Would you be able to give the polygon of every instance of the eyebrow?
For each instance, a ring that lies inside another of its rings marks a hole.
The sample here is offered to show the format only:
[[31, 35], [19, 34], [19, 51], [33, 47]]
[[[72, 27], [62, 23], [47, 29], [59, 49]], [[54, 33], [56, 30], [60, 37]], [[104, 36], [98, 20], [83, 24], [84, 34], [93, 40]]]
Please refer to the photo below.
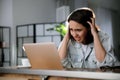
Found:
[[81, 31], [83, 29], [74, 29], [70, 28], [70, 30]]

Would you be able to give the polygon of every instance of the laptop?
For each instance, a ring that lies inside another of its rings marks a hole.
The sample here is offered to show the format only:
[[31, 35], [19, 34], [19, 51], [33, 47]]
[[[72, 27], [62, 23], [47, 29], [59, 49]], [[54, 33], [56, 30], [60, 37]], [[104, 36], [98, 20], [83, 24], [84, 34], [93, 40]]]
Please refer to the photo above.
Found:
[[60, 60], [59, 55], [57, 51], [57, 47], [56, 47], [55, 43], [51, 42], [44, 42], [42, 43], [27, 43], [23, 44], [23, 48], [28, 58], [31, 65], [31, 68], [34, 69], [39, 69], [54, 70], [63, 70], [63, 67]]

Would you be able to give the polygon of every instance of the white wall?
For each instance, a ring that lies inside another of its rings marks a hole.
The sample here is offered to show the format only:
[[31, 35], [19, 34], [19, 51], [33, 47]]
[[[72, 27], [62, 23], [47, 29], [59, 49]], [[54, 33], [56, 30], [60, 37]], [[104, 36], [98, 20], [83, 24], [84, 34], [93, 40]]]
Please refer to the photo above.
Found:
[[12, 13], [12, 0], [0, 0], [0, 25], [3, 26], [12, 26], [13, 23], [12, 18], [13, 20]]
[[56, 5], [54, 0], [13, 0], [13, 20], [15, 25], [24, 24], [35, 23], [50, 22], [55, 22], [56, 10]]
[[87, 7], [88, 5], [88, 1], [86, 0], [74, 0], [74, 6], [75, 10], [77, 8], [83, 7]]

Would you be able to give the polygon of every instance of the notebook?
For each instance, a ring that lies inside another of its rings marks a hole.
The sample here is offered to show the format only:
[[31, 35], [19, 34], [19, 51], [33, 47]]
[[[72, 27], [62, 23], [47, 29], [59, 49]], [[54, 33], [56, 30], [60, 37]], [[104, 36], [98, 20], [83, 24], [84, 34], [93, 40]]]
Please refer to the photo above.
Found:
[[59, 55], [57, 51], [57, 47], [56, 47], [55, 43], [51, 42], [44, 42], [42, 43], [27, 43], [23, 44], [23, 47], [26, 54], [28, 58], [31, 65], [31, 68], [34, 69], [39, 69], [54, 70], [62, 70], [63, 68], [63, 67], [60, 60]]

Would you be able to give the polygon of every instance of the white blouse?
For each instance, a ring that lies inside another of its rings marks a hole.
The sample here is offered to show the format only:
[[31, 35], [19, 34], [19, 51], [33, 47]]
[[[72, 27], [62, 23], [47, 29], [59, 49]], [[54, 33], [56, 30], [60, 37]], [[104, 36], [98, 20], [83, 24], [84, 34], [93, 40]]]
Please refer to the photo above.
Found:
[[101, 66], [114, 66], [114, 64], [116, 60], [115, 56], [114, 55], [113, 48], [112, 48], [110, 39], [108, 35], [107, 34], [100, 31], [99, 33], [98, 31], [98, 34], [103, 45], [107, 53], [105, 58], [103, 62], [99, 62], [96, 58], [95, 56], [94, 43], [91, 43], [87, 45], [83, 45], [80, 43], [78, 43], [74, 41], [70, 40], [68, 45], [67, 56], [66, 58], [62, 60], [62, 63], [64, 67], [69, 68], [99, 68]]

